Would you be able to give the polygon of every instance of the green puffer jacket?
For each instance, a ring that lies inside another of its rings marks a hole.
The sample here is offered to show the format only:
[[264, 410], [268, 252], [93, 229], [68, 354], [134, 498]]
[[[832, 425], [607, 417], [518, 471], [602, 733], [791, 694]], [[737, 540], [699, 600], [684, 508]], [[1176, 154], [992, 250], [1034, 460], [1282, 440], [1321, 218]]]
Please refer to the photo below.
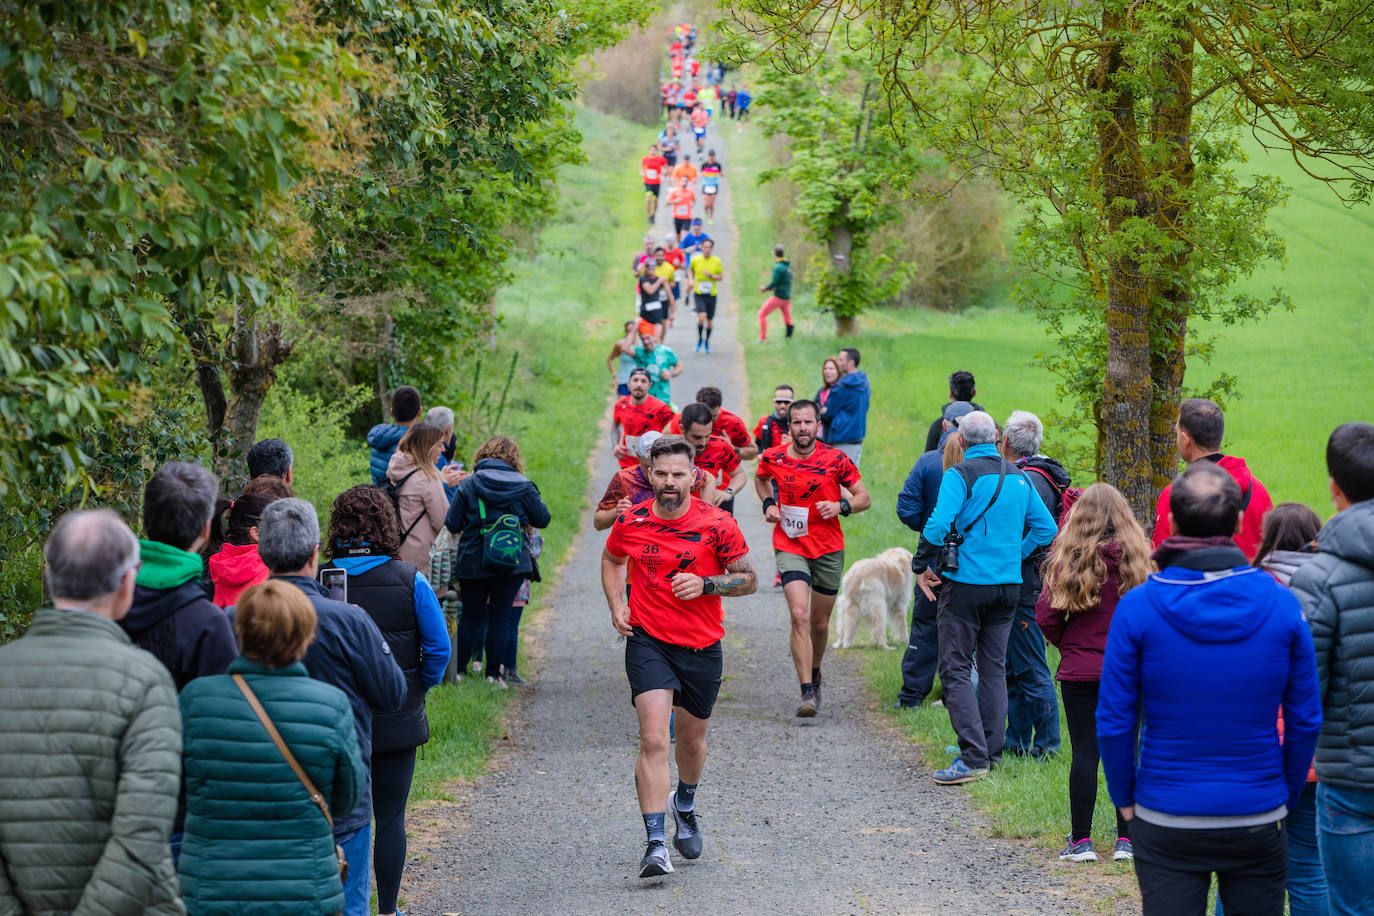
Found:
[[181, 693], [187, 814], [179, 871], [187, 909], [192, 916], [322, 916], [343, 912], [344, 902], [333, 832], [229, 675], [242, 674], [292, 752], [337, 816], [352, 811], [364, 791], [367, 775], [360, 757], [350, 703], [340, 689], [310, 678], [301, 662], [282, 669], [267, 669], [241, 657], [230, 663], [229, 674], [195, 679]]
[[0, 916], [130, 916], [184, 914], [168, 843], [177, 806], [181, 739], [175, 689], [166, 668], [149, 653], [134, 647], [118, 624], [85, 610], [38, 610], [26, 635], [0, 648]]

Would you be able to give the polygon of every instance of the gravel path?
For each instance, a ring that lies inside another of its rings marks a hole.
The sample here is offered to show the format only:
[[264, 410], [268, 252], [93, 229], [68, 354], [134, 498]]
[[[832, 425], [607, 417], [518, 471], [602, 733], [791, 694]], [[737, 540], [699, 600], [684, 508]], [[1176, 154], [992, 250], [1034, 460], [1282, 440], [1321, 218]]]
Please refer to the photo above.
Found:
[[[706, 841], [704, 856], [691, 863], [674, 854], [675, 874], [644, 882], [635, 877], [644, 837], [633, 784], [637, 734], [618, 642], [599, 585], [599, 557], [605, 537], [592, 529], [590, 511], [557, 587], [546, 596], [537, 639], [540, 657], [521, 669], [536, 684], [523, 701], [493, 771], [459, 793], [459, 804], [431, 809], [415, 817], [404, 894], [411, 916], [447, 914], [553, 914], [710, 913], [1055, 914], [1083, 912], [1065, 876], [1051, 874], [1031, 851], [987, 837], [960, 790], [933, 785], [914, 748], [875, 719], [854, 664], [840, 652], [826, 655], [825, 709], [812, 721], [793, 718], [797, 695], [781, 589], [774, 589], [771, 534], [750, 491], [739, 500], [737, 512], [763, 587], [752, 597], [726, 600], [725, 678], [708, 737], [708, 759], [697, 800]], [[674, 383], [675, 400], [682, 405], [704, 383], [722, 388], [727, 406], [743, 411], [746, 387], [732, 295], [724, 295], [711, 355], [693, 355], [694, 318], [682, 313], [667, 339], [688, 368]], [[737, 238], [729, 220], [731, 194], [758, 191], [724, 187], [715, 227], [729, 288]], [[606, 446], [594, 458], [588, 497], [596, 499], [616, 468]], [[710, 139], [722, 158], [735, 125], [728, 121]], [[670, 232], [666, 204], [655, 233]], [[749, 314], [758, 306], [752, 300], [738, 305]]]

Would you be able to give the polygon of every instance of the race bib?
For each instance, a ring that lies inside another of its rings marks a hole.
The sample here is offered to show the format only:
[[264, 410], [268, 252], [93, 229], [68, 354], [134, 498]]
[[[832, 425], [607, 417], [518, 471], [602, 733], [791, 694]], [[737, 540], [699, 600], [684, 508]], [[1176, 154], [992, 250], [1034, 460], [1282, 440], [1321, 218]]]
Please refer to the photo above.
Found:
[[780, 524], [786, 536], [793, 539], [806, 536], [808, 532], [808, 523], [809, 511], [808, 507], [791, 506], [779, 503], [780, 515]]
[[707, 279], [699, 281], [696, 286], [696, 292], [708, 295], [715, 295], [715, 281]]
[[703, 193], [707, 195], [715, 195], [717, 192], [717, 186], [713, 185], [704, 185], [703, 188]]
[[656, 181], [659, 177], [658, 169], [650, 168], [645, 171], [646, 180], [651, 181]]

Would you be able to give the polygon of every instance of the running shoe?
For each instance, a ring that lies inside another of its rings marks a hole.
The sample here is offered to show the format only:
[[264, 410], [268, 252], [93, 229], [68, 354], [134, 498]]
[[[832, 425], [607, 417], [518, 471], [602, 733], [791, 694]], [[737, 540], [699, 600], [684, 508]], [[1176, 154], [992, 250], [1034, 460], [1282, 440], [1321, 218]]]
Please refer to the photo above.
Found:
[[697, 823], [695, 811], [682, 811], [678, 808], [676, 800], [676, 791], [670, 795], [668, 806], [673, 815], [676, 827], [674, 846], [685, 859], [692, 860], [699, 858], [702, 852], [702, 837]]
[[504, 680], [509, 685], [520, 687], [528, 686], [529, 682], [521, 676], [514, 670], [509, 670], [504, 672]]
[[703, 352], [709, 354], [711, 351], [709, 341], [705, 341], [703, 344]]
[[1069, 836], [1068, 844], [1059, 854], [1060, 860], [1079, 862], [1097, 861], [1098, 857], [1094, 849], [1091, 839], [1087, 838], [1075, 842]]
[[1118, 861], [1132, 861], [1134, 857], [1132, 841], [1128, 838], [1117, 838], [1114, 849], [1113, 856], [1113, 860]]
[[694, 350], [695, 353], [699, 353], [702, 352], [703, 342], [699, 340], [696, 344]]
[[956, 785], [970, 782], [987, 775], [989, 771], [988, 767], [974, 768], [970, 767], [963, 762], [961, 758], [957, 758], [946, 768], [932, 773], [933, 780], [941, 785]]
[[815, 698], [817, 710], [821, 707], [822, 699], [822, 676], [818, 670], [813, 680], [813, 685], [815, 694]]
[[795, 714], [799, 718], [807, 718], [816, 716], [819, 708], [814, 689], [809, 690], [803, 690], [800, 703]]
[[639, 878], [646, 878], [662, 876], [671, 873], [673, 869], [666, 844], [661, 840], [652, 840], [647, 843], [645, 853], [640, 863]]

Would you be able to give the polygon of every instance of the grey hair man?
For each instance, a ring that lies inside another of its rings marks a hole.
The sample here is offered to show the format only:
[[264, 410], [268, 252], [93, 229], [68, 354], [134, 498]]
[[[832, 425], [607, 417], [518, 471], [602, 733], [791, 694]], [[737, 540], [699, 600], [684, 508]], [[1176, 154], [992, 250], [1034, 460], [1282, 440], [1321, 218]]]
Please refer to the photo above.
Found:
[[167, 667], [178, 690], [197, 677], [224, 673], [239, 651], [229, 618], [210, 600], [203, 583], [203, 562], [200, 552], [209, 540], [219, 482], [213, 473], [195, 463], [173, 462], [161, 466], [145, 487], [143, 503], [144, 540], [140, 541], [141, 566], [130, 610], [119, 622], [134, 644], [152, 653]]
[[[1061, 742], [1057, 694], [1045, 656], [1045, 641], [1035, 619], [1035, 608], [1042, 584], [1039, 570], [1049, 549], [1041, 545], [1023, 560], [1021, 593], [1007, 644], [1006, 673], [1008, 708], [1004, 750], [1009, 754], [1044, 758], [1056, 752]], [[1002, 455], [1023, 473], [1058, 525], [1063, 495], [1072, 482], [1070, 476], [1059, 462], [1040, 453], [1045, 431], [1041, 420], [1033, 413], [1018, 409], [1011, 414], [1004, 425]]]
[[[943, 473], [936, 503], [922, 531], [925, 541], [940, 550], [938, 575], [927, 568], [917, 579], [929, 599], [936, 600], [931, 585], [941, 583], [937, 614], [940, 676], [951, 721], [958, 738], [960, 754], [949, 767], [932, 775], [941, 784], [959, 784], [983, 776], [1001, 757], [1005, 732], [1007, 699], [1005, 677], [1007, 641], [1022, 587], [1022, 561], [1039, 546], [1049, 544], [1057, 530], [1054, 519], [1025, 476], [998, 453], [996, 425], [989, 414], [975, 410], [959, 419], [958, 432], [966, 447], [964, 460]], [[972, 661], [977, 653], [980, 682], [976, 692], [971, 681]]]
[[404, 703], [406, 687], [403, 674], [377, 625], [360, 607], [327, 597], [315, 578], [318, 571], [320, 530], [315, 506], [301, 498], [277, 500], [265, 509], [259, 522], [259, 555], [273, 576], [297, 586], [310, 599], [317, 616], [317, 634], [303, 661], [311, 677], [339, 688], [348, 698], [353, 711], [361, 758], [368, 764], [368, 789], [363, 799], [351, 813], [335, 818], [335, 840], [345, 850], [350, 872], [345, 885], [345, 916], [367, 916], [370, 897], [370, 826], [372, 811], [371, 771], [373, 715], [395, 711]]
[[445, 406], [435, 406], [426, 413], [426, 422], [444, 429], [444, 450], [435, 463], [443, 475], [447, 496], [451, 501], [456, 491], [456, 487], [466, 475], [462, 470], [462, 465], [455, 462], [456, 442], [454, 435], [455, 419], [454, 410]]
[[245, 457], [250, 479], [266, 476], [279, 477], [289, 487], [292, 482], [292, 473], [294, 454], [290, 446], [284, 441], [278, 438], [270, 438], [258, 441], [250, 448]]
[[25, 635], [0, 649], [0, 784], [0, 912], [137, 912], [166, 916], [184, 913], [169, 844], [180, 783], [181, 734], [176, 689], [164, 665], [133, 645], [116, 622], [130, 610], [139, 564], [139, 544], [126, 524], [108, 509], [70, 513], [57, 523], [45, 547], [45, 578], [53, 607], [39, 610]]

